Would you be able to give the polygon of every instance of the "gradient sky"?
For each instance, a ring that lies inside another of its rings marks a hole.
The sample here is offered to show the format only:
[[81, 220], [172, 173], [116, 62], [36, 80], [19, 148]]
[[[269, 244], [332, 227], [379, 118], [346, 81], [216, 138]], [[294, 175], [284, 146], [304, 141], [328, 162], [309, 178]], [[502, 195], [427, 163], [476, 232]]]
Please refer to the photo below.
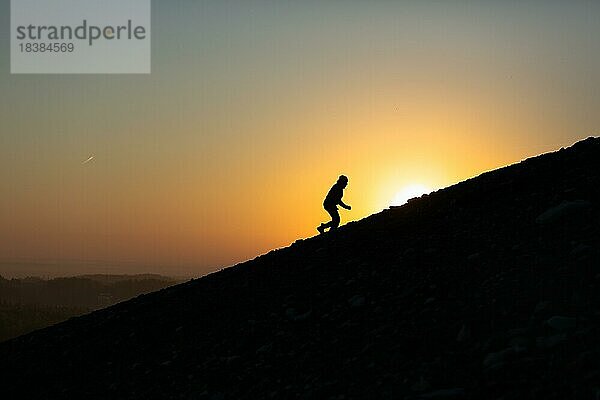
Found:
[[151, 272], [200, 275], [314, 234], [318, 223], [327, 219], [321, 205], [324, 195], [341, 172], [351, 177], [344, 199], [354, 210], [342, 213], [342, 221], [356, 220], [387, 207], [406, 186], [419, 183], [435, 190], [495, 168], [599, 134], [600, 119], [600, 1], [316, 1], [280, 2], [163, 0], [152, 2], [152, 75], [10, 75], [9, 44], [9, 0], [0, 0], [0, 263], [55, 263], [55, 273], [74, 273], [64, 265], [75, 265], [78, 272]]

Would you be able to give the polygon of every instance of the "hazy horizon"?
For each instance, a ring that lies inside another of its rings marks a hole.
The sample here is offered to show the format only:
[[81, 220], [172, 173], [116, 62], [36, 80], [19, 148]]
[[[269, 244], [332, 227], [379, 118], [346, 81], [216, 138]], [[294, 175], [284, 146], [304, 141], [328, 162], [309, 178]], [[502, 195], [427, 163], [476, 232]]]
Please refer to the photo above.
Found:
[[412, 186], [436, 190], [488, 171], [598, 135], [600, 96], [600, 26], [594, 17], [600, 14], [600, 3], [589, 1], [560, 2], [416, 1], [394, 2], [303, 2], [299, 3], [154, 1], [152, 12], [152, 75], [10, 75], [9, 44], [9, 0], [0, 0], [0, 119], [0, 273], [7, 264], [56, 266], [53, 276], [91, 273], [158, 273], [170, 276], [199, 276], [315, 234], [315, 227], [327, 217], [321, 206], [325, 194], [341, 172], [351, 178], [344, 199], [354, 208], [342, 214], [342, 223], [357, 220], [388, 207]]
[[20, 279], [32, 277], [36, 278], [47, 279], [70, 277], [75, 277], [87, 275], [126, 275], [130, 276], [143, 275], [158, 275], [170, 278], [179, 279], [188, 279], [197, 278], [218, 270], [222, 267], [217, 266], [203, 274], [197, 274], [188, 266], [181, 268], [181, 266], [160, 266], [132, 264], [102, 261], [91, 261], [87, 260], [79, 261], [74, 260], [62, 261], [31, 261], [21, 260], [12, 262], [0, 262], [0, 276], [5, 279]]

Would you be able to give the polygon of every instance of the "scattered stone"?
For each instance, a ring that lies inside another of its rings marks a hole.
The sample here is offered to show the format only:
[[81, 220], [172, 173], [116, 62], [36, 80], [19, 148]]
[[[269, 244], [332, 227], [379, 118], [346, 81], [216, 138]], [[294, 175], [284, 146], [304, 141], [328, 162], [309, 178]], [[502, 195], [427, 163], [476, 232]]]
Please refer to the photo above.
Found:
[[505, 349], [498, 352], [489, 353], [485, 358], [483, 362], [484, 367], [489, 368], [496, 368], [502, 365], [516, 353], [515, 349], [511, 347]]
[[421, 376], [418, 382], [414, 383], [411, 387], [411, 390], [415, 392], [422, 392], [428, 390], [430, 390], [431, 386], [424, 378], [425, 377]]
[[512, 338], [513, 337], [525, 337], [529, 335], [530, 333], [530, 329], [526, 328], [514, 328], [507, 331], [508, 336]]
[[534, 316], [535, 316], [539, 317], [544, 315], [548, 315], [548, 312], [550, 312], [551, 305], [550, 301], [539, 301], [535, 307], [534, 312]]
[[578, 257], [587, 255], [591, 252], [592, 248], [592, 247], [586, 244], [578, 243], [571, 251], [571, 255]]
[[408, 258], [413, 257], [414, 257], [416, 253], [415, 249], [411, 248], [408, 248], [404, 251], [403, 256]]
[[546, 321], [546, 324], [554, 329], [562, 332], [566, 331], [570, 331], [575, 329], [577, 325], [577, 319], [568, 317], [560, 316], [553, 316]]
[[455, 400], [462, 399], [466, 397], [466, 391], [462, 388], [452, 388], [450, 389], [443, 389], [437, 390], [419, 395], [418, 399], [438, 399]]
[[592, 203], [584, 200], [576, 200], [574, 201], [564, 201], [560, 204], [547, 210], [536, 218], [536, 222], [541, 225], [550, 224], [557, 222], [563, 219], [580, 213], [590, 208]]
[[471, 336], [471, 332], [469, 327], [467, 325], [463, 324], [460, 330], [457, 335], [456, 340], [459, 342], [465, 342], [469, 340]]
[[566, 334], [562, 333], [560, 334], [552, 335], [548, 337], [540, 337], [536, 338], [536, 343], [537, 347], [544, 349], [550, 349], [555, 347], [565, 342], [567, 338]]
[[312, 313], [312, 310], [309, 310], [304, 313], [300, 314], [293, 308], [287, 308], [285, 312], [286, 318], [292, 321], [303, 321], [308, 319]]
[[256, 350], [256, 353], [259, 354], [269, 353], [272, 349], [273, 348], [273, 344], [271, 343], [269, 343], [262, 346]]
[[478, 260], [481, 256], [479, 252], [474, 253], [470, 254], [467, 258], [468, 261], [474, 261]]
[[516, 352], [519, 352], [526, 349], [530, 345], [530, 341], [525, 337], [521, 336], [515, 336], [510, 339], [509, 344], [512, 348], [514, 348]]
[[365, 297], [361, 295], [356, 295], [351, 298], [348, 301], [351, 307], [362, 307], [365, 303]]

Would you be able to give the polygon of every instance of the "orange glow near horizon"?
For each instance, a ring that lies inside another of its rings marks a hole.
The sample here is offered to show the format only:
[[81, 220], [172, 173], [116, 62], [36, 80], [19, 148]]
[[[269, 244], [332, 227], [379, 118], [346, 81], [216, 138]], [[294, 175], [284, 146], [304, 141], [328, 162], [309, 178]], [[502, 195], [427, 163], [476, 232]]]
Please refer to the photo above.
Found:
[[[342, 223], [357, 220], [393, 205], [398, 192], [413, 182], [425, 182], [428, 190], [438, 189], [488, 170], [519, 160], [522, 156], [453, 132], [450, 140], [439, 140], [446, 136], [433, 133], [442, 128], [424, 126], [414, 135], [394, 135], [399, 125], [368, 125], [357, 120], [354, 128], [328, 135], [337, 138], [320, 141], [317, 134], [310, 145], [299, 140], [274, 149], [255, 150], [261, 146], [255, 142], [239, 146], [249, 151], [234, 149], [234, 153], [209, 163], [194, 157], [194, 150], [184, 149], [169, 170], [149, 169], [134, 153], [129, 165], [114, 167], [104, 153], [96, 153], [94, 161], [82, 166], [80, 160], [62, 166], [60, 172], [45, 182], [44, 197], [30, 197], [24, 192], [12, 206], [11, 213], [19, 218], [11, 221], [11, 237], [2, 237], [3, 243], [13, 243], [14, 260], [26, 255], [49, 260], [100, 260], [106, 263], [127, 262], [165, 273], [163, 265], [180, 265], [171, 269], [180, 274], [198, 274], [253, 257], [270, 249], [288, 245], [296, 239], [316, 234], [315, 226], [329, 218], [321, 206], [325, 194], [341, 173], [348, 175], [350, 180], [343, 200], [354, 207], [351, 211], [341, 210]], [[297, 127], [298, 131], [333, 131], [324, 123], [325, 127]], [[363, 132], [378, 132], [380, 141], [368, 141], [369, 136]], [[211, 163], [234, 163], [230, 168], [217, 168]], [[438, 137], [437, 142], [426, 138]]]

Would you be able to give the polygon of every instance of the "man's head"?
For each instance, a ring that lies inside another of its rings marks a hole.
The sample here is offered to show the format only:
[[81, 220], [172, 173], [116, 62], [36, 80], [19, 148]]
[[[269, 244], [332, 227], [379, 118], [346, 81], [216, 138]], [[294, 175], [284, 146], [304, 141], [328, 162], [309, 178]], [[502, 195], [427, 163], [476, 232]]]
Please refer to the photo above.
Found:
[[341, 185], [342, 187], [346, 187], [348, 183], [348, 178], [344, 175], [340, 175], [340, 177], [338, 179], [337, 183]]

